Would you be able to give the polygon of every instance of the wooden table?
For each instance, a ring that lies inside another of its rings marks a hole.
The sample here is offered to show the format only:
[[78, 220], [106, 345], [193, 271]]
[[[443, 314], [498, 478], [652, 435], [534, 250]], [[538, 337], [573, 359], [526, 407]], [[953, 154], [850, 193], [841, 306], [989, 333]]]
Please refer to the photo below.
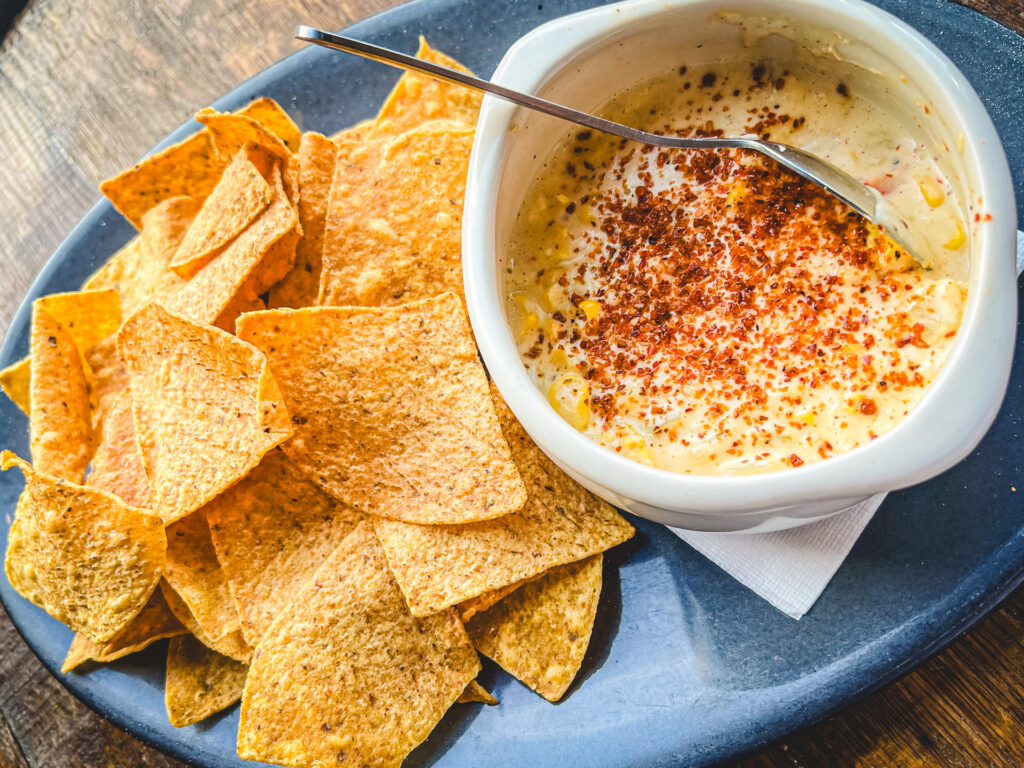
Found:
[[[200, 107], [297, 47], [283, 31], [302, 21], [332, 30], [394, 4], [393, 0], [166, 0], [34, 0], [0, 50], [0, 306], [0, 331], [6, 328], [32, 278], [76, 222], [98, 198], [97, 183], [125, 167]], [[1024, 592], [1021, 588], [972, 631], [911, 674], [842, 713], [734, 764], [735, 768], [842, 766], [889, 767], [1024, 766]], [[0, 610], [0, 768], [181, 766], [123, 733], [80, 704], [44, 670]], [[1024, 3], [1019, 0], [972, 0], [968, 3], [1024, 33]]]

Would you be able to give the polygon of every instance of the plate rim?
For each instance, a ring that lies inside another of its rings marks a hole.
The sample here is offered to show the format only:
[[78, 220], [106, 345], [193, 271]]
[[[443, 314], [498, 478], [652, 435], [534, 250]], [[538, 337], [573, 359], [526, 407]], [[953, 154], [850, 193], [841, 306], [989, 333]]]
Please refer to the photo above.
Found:
[[[871, 673], [882, 664], [853, 672], [853, 681], [840, 681], [827, 696], [820, 696], [800, 711], [782, 716], [780, 722], [760, 723], [755, 735], [748, 725], [738, 726], [734, 746], [699, 755], [690, 766], [709, 766], [722, 761], [742, 758], [808, 729], [897, 682], [934, 657], [994, 612], [1011, 593], [1024, 583], [1024, 549], [1015, 557], [1008, 550], [1017, 538], [1024, 538], [1024, 529], [1004, 540], [989, 558], [989, 567], [998, 565], [998, 575], [976, 589], [965, 583], [931, 604], [932, 611], [951, 602], [954, 619], [940, 632], [927, 632], [928, 627], [904, 622], [894, 629], [889, 642], [893, 642], [910, 629], [917, 629], [916, 640], [902, 646], [901, 660], [876, 675]], [[50, 664], [30, 641], [0, 589], [0, 603], [22, 642], [60, 686], [105, 721], [150, 747], [187, 765], [214, 765], [221, 759], [200, 744], [166, 737], [145, 721], [133, 719], [127, 709], [107, 709], [77, 676], [60, 674], [59, 663]], [[0, 348], [0, 361], [19, 359], [14, 350], [21, 338], [13, 330], [24, 325], [33, 303], [25, 299], [40, 293], [40, 289], [62, 265], [73, 244], [110, 214], [118, 215], [112, 204], [101, 195], [61, 241], [28, 287], [16, 312], [12, 315]], [[464, 4], [465, 0], [410, 0], [363, 18], [341, 29], [349, 32], [374, 34], [374, 27], [386, 18], [388, 26], [400, 26], [403, 16], [415, 16], [418, 8], [429, 7], [436, 13]], [[214, 108], [228, 108], [246, 101], [245, 92], [258, 89], [278, 71], [294, 64], [295, 60], [313, 55], [314, 48], [306, 45], [242, 81], [211, 103]], [[170, 132], [139, 159], [153, 154], [199, 130], [202, 126], [190, 118]], [[1020, 33], [972, 7], [956, 4], [952, 11], [966, 11], [1021, 37]], [[884, 505], [868, 525], [877, 524]], [[959, 594], [969, 588], [967, 596]]]

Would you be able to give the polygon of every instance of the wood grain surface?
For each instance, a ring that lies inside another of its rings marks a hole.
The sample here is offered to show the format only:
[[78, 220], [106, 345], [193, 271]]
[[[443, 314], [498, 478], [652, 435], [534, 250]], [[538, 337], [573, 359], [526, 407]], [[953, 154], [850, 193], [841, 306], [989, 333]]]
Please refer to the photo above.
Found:
[[[298, 46], [282, 33], [300, 21], [332, 30], [396, 3], [388, 0], [34, 0], [18, 20], [0, 50], [0, 182], [0, 331], [5, 330], [32, 278], [78, 220], [98, 198], [97, 183], [126, 166], [201, 107]], [[931, 768], [1024, 766], [1024, 589], [1017, 591], [977, 627], [905, 678], [837, 715], [733, 764], [734, 768], [823, 768], [842, 767]], [[182, 766], [116, 729], [71, 696], [41, 666], [0, 611], [0, 768], [159, 767]], [[1024, 3], [1020, 0], [970, 0], [969, 4], [1024, 33]]]

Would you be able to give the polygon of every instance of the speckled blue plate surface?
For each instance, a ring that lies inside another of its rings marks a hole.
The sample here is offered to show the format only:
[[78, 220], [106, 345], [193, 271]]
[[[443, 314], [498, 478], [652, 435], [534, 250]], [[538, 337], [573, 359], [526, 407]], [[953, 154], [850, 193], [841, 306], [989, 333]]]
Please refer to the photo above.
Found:
[[[406, 765], [471, 766], [646, 766], [707, 765], [762, 745], [829, 714], [901, 674], [956, 637], [1024, 579], [1024, 496], [1010, 492], [1015, 483], [1024, 490], [1021, 418], [1024, 413], [1024, 355], [1018, 353], [1007, 399], [993, 428], [974, 455], [928, 484], [890, 495], [819, 602], [800, 623], [785, 617], [659, 526], [637, 519], [637, 539], [609, 555], [597, 627], [582, 672], [563, 703], [550, 705], [486, 660], [482, 680], [501, 701], [500, 707], [456, 706]], [[162, 695], [164, 642], [120, 662], [65, 676], [57, 674], [72, 632], [15, 594], [5, 579], [0, 579], [0, 597], [17, 627], [48, 668], [91, 707], [140, 738], [193, 765], [215, 767], [247, 765], [235, 757], [236, 709], [179, 731], [168, 725]], [[1024, 39], [981, 15], [942, 0], [877, 0], [877, 4], [907, 21], [936, 43], [966, 73], [992, 114], [1011, 162], [1020, 201], [1024, 194]], [[543, 21], [597, 4], [586, 0], [419, 0], [352, 26], [352, 34], [403, 50], [414, 50], [418, 34], [488, 76], [512, 41]], [[273, 96], [293, 114], [303, 128], [331, 133], [374, 114], [397, 75], [389, 68], [311, 47], [260, 74], [215, 104], [234, 109], [257, 95]], [[14, 320], [0, 354], [4, 366], [26, 353], [30, 298], [75, 287], [134, 233], [131, 226], [103, 201], [84, 218], [43, 270]], [[0, 398], [2, 445], [27, 457], [27, 419], [5, 398]], [[18, 472], [0, 473], [0, 534], [4, 543], [22, 481]], [[197, 128], [192, 123], [173, 133], [167, 144]]]

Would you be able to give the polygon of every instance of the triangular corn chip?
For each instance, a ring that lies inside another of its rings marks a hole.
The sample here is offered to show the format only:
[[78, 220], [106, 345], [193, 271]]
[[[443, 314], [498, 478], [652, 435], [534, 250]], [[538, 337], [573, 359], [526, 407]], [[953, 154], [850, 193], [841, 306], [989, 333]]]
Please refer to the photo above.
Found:
[[108, 491], [114, 494], [131, 506], [149, 509], [151, 502], [151, 489], [137, 444], [130, 392], [125, 388], [110, 406], [103, 420], [98, 443], [86, 481], [87, 486]]
[[153, 507], [168, 524], [196, 510], [246, 475], [270, 449], [288, 438], [292, 432], [288, 414], [262, 352], [220, 329], [200, 326], [173, 315], [157, 305], [150, 305], [128, 319], [118, 334], [118, 346], [130, 376], [133, 407], [138, 442], [153, 494]]
[[254, 119], [281, 139], [293, 153], [299, 151], [301, 131], [288, 114], [275, 100], [268, 97], [262, 97], [254, 100], [235, 113]]
[[523, 506], [526, 494], [500, 429], [461, 299], [451, 293], [436, 299], [389, 308], [311, 308], [300, 310], [272, 310], [244, 315], [238, 320], [238, 335], [265, 351], [295, 425], [295, 436], [282, 447], [285, 453], [319, 485], [361, 511], [402, 520], [448, 524], [500, 517]]
[[539, 579], [523, 586], [488, 610], [475, 616], [466, 626], [475, 648], [550, 701], [558, 701], [573, 681], [583, 661], [591, 636], [602, 584], [602, 555], [596, 555], [585, 560], [554, 568]]
[[288, 765], [399, 766], [407, 754], [426, 737], [480, 669], [479, 660], [469, 644], [460, 621], [453, 611], [418, 620], [410, 616], [370, 525], [363, 523], [352, 532], [271, 626], [254, 656], [243, 696], [238, 741], [239, 757]]
[[252, 656], [253, 650], [245, 641], [239, 629], [232, 632], [215, 641], [206, 636], [199, 624], [183, 600], [165, 580], [161, 580], [159, 586], [168, 606], [172, 612], [185, 627], [188, 632], [208, 648], [220, 654], [244, 663], [248, 663]]
[[243, 635], [250, 645], [256, 646], [274, 618], [293, 598], [319, 567], [364, 517], [317, 487], [279, 449], [267, 454], [260, 465], [242, 481], [214, 499], [199, 514], [206, 513], [217, 557], [226, 577], [240, 617]]
[[142, 232], [120, 250], [86, 281], [83, 290], [114, 289], [120, 295], [123, 316], [127, 317], [149, 302], [169, 304], [187, 283], [167, 267], [199, 210], [200, 201], [186, 197], [175, 197], [163, 201], [142, 216]]
[[157, 516], [128, 506], [115, 496], [37, 472], [27, 463], [6, 450], [0, 457], [0, 469], [17, 466], [24, 472], [26, 481], [9, 534], [5, 568], [10, 584], [24, 597], [96, 643], [112, 639], [141, 611], [155, 589], [164, 564], [166, 544], [162, 523]]
[[466, 178], [473, 131], [447, 123], [432, 123], [390, 139], [340, 144], [325, 231], [318, 303], [324, 305], [385, 306], [424, 299], [449, 291], [462, 294], [461, 247], [461, 225]]
[[232, 155], [224, 159], [216, 150], [208, 132], [204, 130], [192, 135], [181, 142], [151, 155], [130, 169], [100, 184], [101, 191], [122, 214], [138, 228], [142, 228], [144, 214], [169, 198], [190, 197], [200, 202], [213, 190]]
[[493, 706], [499, 703], [497, 699], [489, 692], [476, 680], [472, 680], [456, 701], [456, 703], [473, 703], [478, 702]]
[[71, 333], [37, 301], [33, 306], [30, 342], [32, 356], [30, 383], [30, 448], [32, 459], [38, 471], [78, 483], [83, 480], [93, 448], [92, 420], [88, 379], [79, 350]]
[[179, 246], [169, 266], [182, 278], [189, 279], [208, 263], [212, 256], [240, 233], [270, 204], [274, 190], [251, 159], [248, 149], [244, 146], [234, 157], [226, 169], [218, 184], [206, 199]]
[[328, 139], [317, 133], [307, 133], [302, 136], [298, 159], [299, 198], [298, 213], [303, 235], [296, 247], [296, 256], [294, 265], [283, 281], [270, 292], [270, 307], [302, 307], [314, 304], [318, 296], [324, 235], [328, 205], [338, 148]]
[[240, 699], [248, 670], [247, 665], [210, 650], [195, 638], [186, 634], [172, 639], [168, 647], [165, 686], [165, 703], [171, 725], [180, 728], [196, 723], [230, 706]]
[[342, 142], [360, 140], [366, 138], [376, 122], [375, 118], [365, 120], [335, 133], [329, 139], [337, 145]]
[[240, 629], [240, 620], [223, 571], [217, 559], [204, 509], [199, 510], [167, 526], [167, 558], [163, 574], [165, 580], [183, 600], [205, 636], [215, 643], [227, 635]]
[[[274, 196], [270, 205], [233, 240], [196, 274], [167, 307], [202, 324], [214, 324], [236, 299], [252, 300], [286, 274], [294, 257], [294, 241], [298, 218], [294, 208], [284, 193], [279, 170], [275, 166], [272, 177], [274, 181]], [[273, 246], [290, 234], [290, 254], [287, 248], [274, 250]], [[260, 271], [272, 268], [273, 275], [262, 276]]]
[[[482, 98], [481, 94], [471, 89], [408, 71], [402, 77], [385, 102], [371, 130], [371, 137], [394, 136], [417, 127], [427, 121], [444, 119], [462, 122], [468, 127], [475, 126]], [[455, 60], [429, 46], [421, 35], [417, 54], [418, 58], [469, 74], [470, 70]]]
[[552, 568], [597, 554], [631, 538], [635, 530], [611, 506], [591, 495], [553, 464], [528, 436], [492, 385], [495, 405], [503, 432], [529, 493], [525, 506], [518, 512], [490, 521], [458, 526], [423, 526], [377, 518], [375, 525], [391, 567], [414, 615], [425, 615], [537, 575]]
[[0, 386], [7, 395], [25, 414], [29, 415], [31, 409], [30, 396], [30, 375], [31, 357], [27, 356], [0, 371]]
[[140, 651], [158, 640], [176, 636], [186, 632], [185, 628], [172, 613], [163, 597], [161, 590], [157, 589], [137, 616], [130, 621], [118, 634], [105, 643], [96, 643], [80, 633], [75, 635], [60, 672], [65, 673], [88, 661], [109, 662]]

